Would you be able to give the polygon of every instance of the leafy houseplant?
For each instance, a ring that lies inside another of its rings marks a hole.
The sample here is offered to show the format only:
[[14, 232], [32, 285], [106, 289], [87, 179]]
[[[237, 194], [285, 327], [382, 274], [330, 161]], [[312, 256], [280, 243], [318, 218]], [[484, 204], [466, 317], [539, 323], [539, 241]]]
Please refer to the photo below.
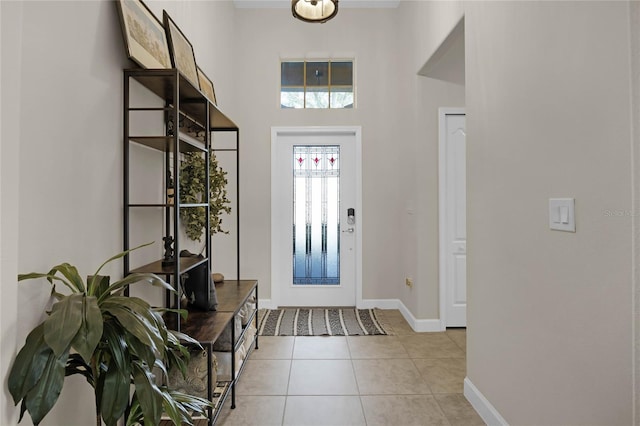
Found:
[[[228, 182], [226, 177], [227, 173], [220, 167], [213, 151], [211, 151], [209, 169], [209, 193], [207, 198], [206, 187], [205, 159], [201, 154], [189, 152], [185, 153], [180, 168], [180, 203], [203, 203], [210, 202], [210, 235], [217, 233], [229, 233], [223, 230], [221, 217], [222, 213], [230, 214], [231, 210], [230, 202], [227, 196], [226, 186]], [[180, 217], [187, 235], [191, 240], [200, 241], [206, 226], [206, 209], [202, 207], [180, 209]]]
[[[16, 405], [21, 401], [20, 421], [27, 410], [34, 424], [38, 425], [55, 404], [62, 389], [65, 376], [81, 374], [94, 389], [96, 409], [96, 424], [116, 425], [117, 421], [128, 412], [126, 425], [157, 425], [164, 411], [175, 424], [192, 424], [191, 412], [206, 415], [206, 408], [212, 405], [207, 400], [173, 391], [156, 383], [155, 372], [166, 375], [169, 369], [175, 366], [185, 374], [189, 352], [180, 340], [193, 344], [198, 343], [186, 335], [167, 329], [160, 311], [153, 308], [141, 298], [124, 296], [123, 291], [132, 284], [145, 283], [174, 291], [172, 287], [154, 274], [132, 274], [110, 285], [108, 278], [98, 275], [106, 264], [126, 255], [130, 250], [118, 254], [105, 261], [85, 284], [75, 267], [67, 263], [55, 266], [47, 273], [31, 273], [17, 276], [19, 281], [45, 277], [52, 285], [52, 294], [57, 300], [45, 320], [30, 332], [24, 345], [17, 355], [9, 373], [8, 387]], [[70, 294], [62, 294], [56, 291], [56, 283], [61, 283], [70, 290]], [[173, 311], [185, 316], [186, 311]]]

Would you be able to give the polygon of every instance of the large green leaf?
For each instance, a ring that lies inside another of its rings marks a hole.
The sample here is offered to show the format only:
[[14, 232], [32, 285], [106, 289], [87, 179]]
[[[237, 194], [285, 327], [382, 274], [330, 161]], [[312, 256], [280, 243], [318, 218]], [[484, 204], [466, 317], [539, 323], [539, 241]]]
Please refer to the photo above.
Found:
[[135, 393], [134, 393], [129, 409], [129, 413], [126, 422], [126, 426], [138, 426], [142, 421], [143, 415], [140, 404]]
[[44, 337], [46, 342], [53, 350], [56, 356], [61, 355], [64, 351], [68, 351], [72, 340], [76, 335], [82, 324], [84, 311], [84, 295], [78, 293], [70, 295], [53, 305], [51, 315], [44, 321]]
[[60, 273], [75, 287], [75, 292], [84, 293], [85, 289], [84, 283], [81, 276], [80, 276], [76, 267], [65, 262], [59, 265], [53, 267], [49, 273], [50, 274], [55, 271]]
[[93, 365], [96, 369], [96, 376], [94, 390], [94, 399], [96, 406], [96, 411], [97, 415], [102, 416], [101, 409], [102, 400], [104, 391], [104, 384], [109, 363], [114, 360], [109, 358], [108, 354], [100, 349], [95, 352], [100, 358], [99, 365], [97, 362]]
[[122, 417], [127, 407], [129, 400], [130, 370], [121, 371], [114, 362], [109, 367], [104, 376], [103, 388], [101, 394], [100, 410], [103, 419], [107, 426], [116, 425], [118, 420]]
[[188, 311], [185, 309], [177, 309], [167, 308], [157, 307], [153, 309], [155, 310], [155, 311], [163, 314], [168, 312], [171, 313], [179, 314], [182, 318], [182, 319], [186, 321], [188, 316]]
[[27, 393], [39, 380], [43, 372], [49, 356], [52, 351], [46, 344], [44, 340], [44, 325], [40, 324], [27, 336], [25, 344], [18, 353], [11, 368], [8, 379], [8, 387], [15, 404], [24, 398]]
[[75, 337], [72, 342], [72, 346], [83, 358], [88, 364], [103, 334], [103, 320], [101, 311], [98, 305], [97, 298], [93, 296], [82, 296], [83, 306], [83, 313], [81, 325]]
[[182, 342], [190, 345], [194, 345], [200, 348], [202, 348], [201, 343], [190, 336], [184, 333], [173, 330], [168, 330], [169, 334], [173, 337], [169, 337], [169, 339], [172, 343], [176, 342], [180, 343], [181, 340]]
[[110, 319], [104, 322], [103, 334], [105, 347], [104, 349], [110, 353], [112, 359], [120, 370], [128, 369], [130, 364], [129, 349], [125, 337], [126, 333], [120, 323], [110, 317]]
[[160, 349], [164, 347], [164, 343], [152, 325], [143, 317], [133, 312], [129, 309], [118, 304], [107, 301], [102, 304], [102, 309], [108, 312], [115, 317], [126, 330], [133, 335], [144, 344], [150, 347], [156, 354], [160, 354]]
[[175, 425], [181, 425], [185, 424], [189, 425], [193, 425], [192, 419], [190, 418], [189, 414], [185, 408], [180, 404], [175, 401], [170, 394], [167, 389], [162, 389], [163, 405], [164, 412], [166, 413]]
[[38, 383], [26, 394], [26, 406], [34, 424], [37, 426], [51, 409], [57, 401], [63, 386], [65, 374], [65, 367], [67, 359], [69, 355], [68, 351], [56, 357], [51, 351], [42, 375]]
[[130, 296], [132, 297], [122, 296], [112, 296], [107, 302], [103, 302], [103, 306], [110, 306], [115, 304], [126, 308], [145, 319], [153, 328], [157, 328], [156, 320], [153, 314], [153, 311], [150, 304], [141, 298]]
[[167, 328], [165, 323], [164, 320], [160, 314], [154, 310], [150, 310], [151, 317], [153, 320], [155, 324], [158, 329], [163, 340], [164, 341], [166, 342], [168, 338], [167, 333]]
[[125, 333], [124, 335], [125, 341], [126, 339], [128, 349], [131, 355], [131, 360], [135, 359], [143, 361], [149, 365], [153, 365], [158, 356], [151, 347], [142, 343], [136, 337], [129, 333]]
[[180, 372], [182, 376], [186, 378], [187, 365], [187, 361], [189, 357], [188, 350], [186, 356], [178, 353], [174, 351], [168, 351], [167, 356], [167, 369], [172, 370], [177, 368]]
[[111, 284], [105, 293], [100, 296], [100, 300], [104, 300], [108, 294], [112, 294], [126, 287], [134, 284], [143, 283], [149, 284], [156, 287], [160, 287], [170, 291], [176, 291], [173, 287], [165, 281], [156, 275], [151, 273], [133, 273], [122, 279]]
[[26, 274], [18, 274], [18, 281], [22, 281], [30, 279], [46, 278], [49, 282], [53, 284], [53, 281], [59, 281], [69, 288], [72, 292], [76, 292], [74, 286], [66, 280], [53, 274], [47, 273], [30, 273]]
[[133, 362], [133, 374], [136, 394], [140, 403], [141, 409], [144, 415], [144, 426], [155, 426], [159, 423], [162, 412], [162, 398], [161, 391], [154, 382], [154, 378], [149, 370], [148, 366], [138, 362]]
[[88, 285], [94, 285], [90, 288], [94, 291], [89, 292], [88, 290], [88, 294], [94, 296], [99, 297], [107, 292], [110, 284], [110, 276], [101, 276], [95, 277], [90, 275], [87, 279]]
[[[168, 336], [166, 352], [167, 356], [175, 355], [175, 356], [184, 358], [188, 360], [190, 355], [189, 348], [183, 345], [178, 341], [177, 337], [170, 333], [169, 332]], [[198, 342], [196, 345], [189, 345], [190, 347], [194, 346], [203, 349]]]
[[[157, 358], [154, 362], [152, 372], [156, 378], [156, 383], [160, 382], [161, 383], [166, 382], [168, 379], [168, 370], [166, 365], [165, 367], [165, 363], [161, 359]], [[160, 373], [161, 377], [159, 379], [158, 376]]]
[[88, 364], [84, 362], [84, 361], [80, 355], [76, 353], [77, 354], [70, 354], [65, 369], [65, 376], [70, 376], [75, 374], [79, 374], [84, 376], [89, 384], [93, 387], [93, 378], [91, 368]]
[[26, 402], [23, 398], [20, 409], [20, 413], [18, 422], [21, 422], [23, 418], [25, 413], [27, 410], [26, 406]]
[[144, 320], [149, 329], [149, 330], [159, 347], [164, 346], [167, 338], [166, 335], [166, 326], [163, 320], [154, 312], [149, 303], [137, 297], [112, 296], [108, 302], [103, 302], [103, 308], [113, 306], [114, 304], [127, 309]]
[[91, 279], [88, 284], [88, 293], [91, 295], [95, 295], [96, 286], [98, 281], [99, 274], [103, 267], [109, 263], [113, 261], [121, 258], [125, 256], [131, 252], [140, 248], [148, 246], [155, 242], [150, 242], [138, 246], [128, 250], [124, 251], [113, 256], [104, 262], [97, 270], [93, 275]]
[[185, 341], [190, 342], [189, 347], [196, 347], [202, 349], [200, 343], [185, 334], [176, 332], [169, 329], [166, 354], [168, 369], [178, 368], [182, 375], [186, 376], [186, 364], [190, 357], [190, 353], [189, 348], [181, 344], [177, 336], [184, 337]]
[[[142, 314], [144, 313], [146, 318], [152, 321], [158, 331], [158, 333], [164, 343], [163, 346], [165, 348], [164, 353], [165, 358], [169, 351], [178, 350], [188, 357], [188, 352], [186, 348], [182, 346], [175, 336], [168, 330], [161, 314], [155, 310], [148, 310], [147, 303], [140, 299], [132, 298], [128, 298], [123, 302], [129, 304], [131, 309]], [[199, 344], [196, 341], [185, 335], [183, 335], [197, 344]]]
[[207, 416], [207, 407], [213, 407], [213, 403], [206, 399], [176, 391], [170, 390], [169, 389], [169, 393], [174, 400], [181, 405], [187, 410], [196, 414]]

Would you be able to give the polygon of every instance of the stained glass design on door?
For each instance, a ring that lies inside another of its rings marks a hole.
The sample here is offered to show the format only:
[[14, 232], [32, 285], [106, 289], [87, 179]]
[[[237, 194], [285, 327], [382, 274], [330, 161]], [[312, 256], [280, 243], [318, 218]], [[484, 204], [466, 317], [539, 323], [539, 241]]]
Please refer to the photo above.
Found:
[[340, 285], [340, 256], [339, 237], [340, 233], [339, 208], [340, 146], [294, 146], [293, 153], [294, 186], [293, 207], [293, 285]]

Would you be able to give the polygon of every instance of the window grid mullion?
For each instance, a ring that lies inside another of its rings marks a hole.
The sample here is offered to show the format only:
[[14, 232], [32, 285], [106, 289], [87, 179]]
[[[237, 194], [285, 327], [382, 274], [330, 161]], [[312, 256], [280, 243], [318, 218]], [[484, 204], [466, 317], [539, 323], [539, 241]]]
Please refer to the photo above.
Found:
[[[332, 77], [333, 71], [332, 66], [333, 62], [330, 60], [326, 60], [327, 72], [327, 86], [314, 86], [317, 92], [321, 94], [321, 90], [326, 88], [327, 94], [327, 109], [332, 109], [336, 107], [332, 102], [331, 95], [334, 90], [346, 89], [345, 92], [351, 90], [352, 104], [352, 108], [355, 103], [355, 91], [354, 84], [348, 85], [340, 84], [332, 85]], [[307, 80], [308, 62], [307, 60], [297, 61], [302, 63], [303, 67], [302, 70], [303, 76], [302, 80], [303, 86], [289, 85], [285, 85], [281, 86], [281, 94], [283, 89], [302, 89], [302, 96], [303, 94], [302, 105], [302, 109], [308, 109], [307, 95], [309, 95], [309, 84]], [[353, 76], [353, 68], [351, 65], [351, 73]], [[286, 61], [282, 63], [291, 63]], [[347, 61], [352, 64], [352, 61]]]
[[331, 60], [327, 61], [328, 65], [328, 104], [330, 110], [332, 108], [331, 103], [331, 83], [332, 71]]

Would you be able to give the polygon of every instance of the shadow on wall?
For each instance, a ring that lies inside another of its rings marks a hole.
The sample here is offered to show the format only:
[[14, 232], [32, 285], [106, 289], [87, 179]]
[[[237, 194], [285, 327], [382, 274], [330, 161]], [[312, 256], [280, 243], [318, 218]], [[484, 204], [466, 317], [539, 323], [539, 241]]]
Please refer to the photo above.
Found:
[[464, 18], [462, 18], [441, 44], [436, 51], [420, 70], [419, 75], [449, 82], [461, 85], [465, 85], [465, 41]]

